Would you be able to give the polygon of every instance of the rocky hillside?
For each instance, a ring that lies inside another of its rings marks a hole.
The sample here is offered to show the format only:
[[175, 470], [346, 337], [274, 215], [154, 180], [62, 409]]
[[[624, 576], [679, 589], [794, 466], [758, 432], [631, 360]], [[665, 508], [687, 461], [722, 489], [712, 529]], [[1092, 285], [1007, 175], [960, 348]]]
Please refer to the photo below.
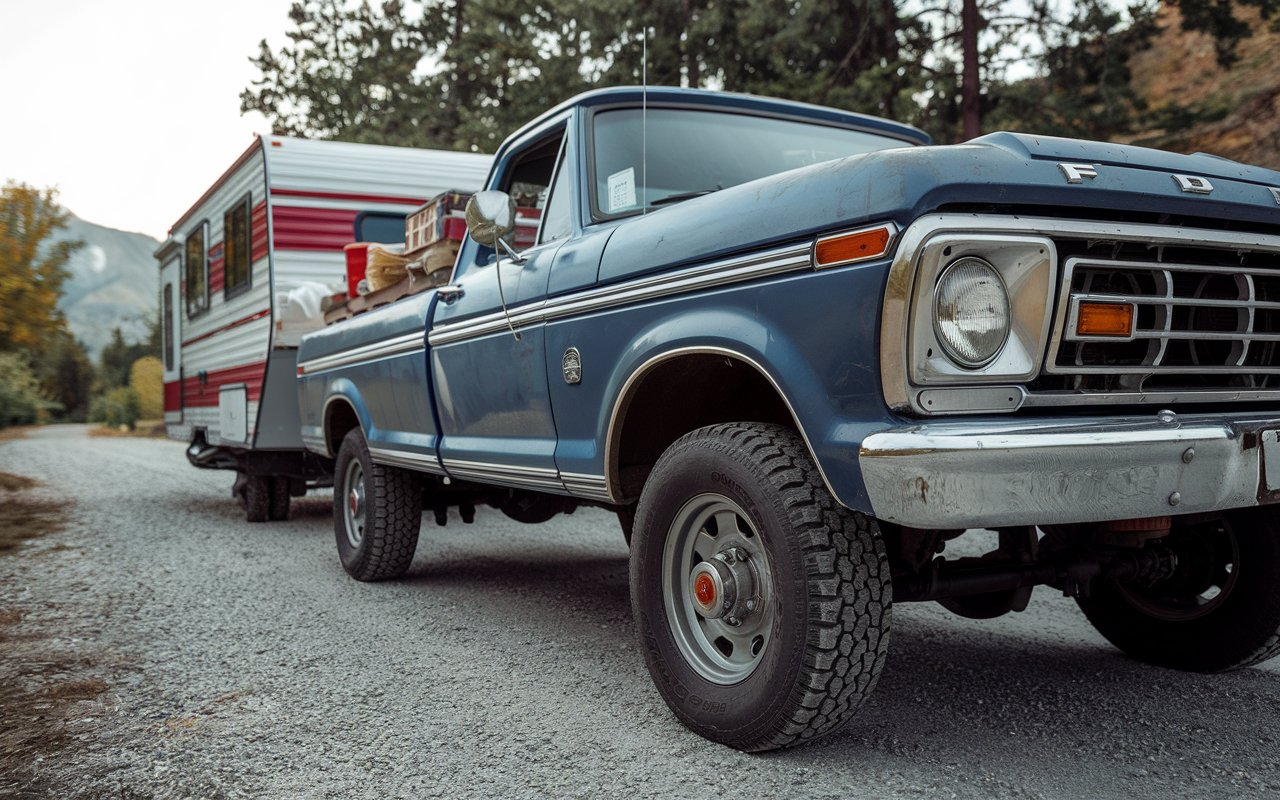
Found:
[[1216, 64], [1213, 40], [1206, 34], [1181, 31], [1181, 16], [1175, 6], [1164, 5], [1157, 20], [1162, 30], [1148, 49], [1134, 55], [1130, 62], [1134, 87], [1147, 103], [1147, 128], [1129, 139], [1133, 143], [1186, 153], [1200, 151], [1280, 170], [1280, 57], [1280, 33], [1271, 32], [1267, 23], [1260, 22], [1256, 8], [1238, 5], [1235, 13], [1251, 25], [1257, 33], [1240, 43], [1237, 63], [1225, 70]]
[[64, 284], [59, 307], [66, 316], [72, 332], [83, 344], [94, 359], [109, 339], [113, 327], [120, 326], [126, 340], [135, 341], [146, 337], [147, 323], [157, 311], [158, 274], [153, 252], [160, 244], [148, 235], [117, 230], [72, 217], [58, 238], [84, 241], [84, 245], [72, 258], [69, 267], [72, 275]]

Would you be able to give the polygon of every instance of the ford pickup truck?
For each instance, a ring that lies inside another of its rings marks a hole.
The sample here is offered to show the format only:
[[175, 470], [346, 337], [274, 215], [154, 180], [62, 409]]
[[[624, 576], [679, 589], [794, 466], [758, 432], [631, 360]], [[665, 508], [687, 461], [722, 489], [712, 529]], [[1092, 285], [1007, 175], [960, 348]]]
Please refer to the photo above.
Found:
[[[851, 717], [872, 689], [887, 657], [892, 602], [933, 601], [971, 619], [1024, 610], [1036, 585], [1073, 598], [1100, 633], [1136, 660], [1207, 673], [1257, 664], [1280, 650], [1280, 477], [1280, 173], [1205, 155], [1184, 156], [1125, 146], [999, 132], [955, 146], [933, 146], [920, 130], [873, 117], [777, 100], [690, 90], [622, 88], [590, 92], [556, 107], [516, 132], [500, 147], [485, 187], [467, 206], [469, 233], [448, 284], [305, 336], [297, 358], [303, 443], [334, 466], [335, 535], [342, 566], [359, 581], [396, 577], [410, 567], [425, 508], [442, 524], [453, 507], [468, 522], [482, 503], [530, 524], [588, 505], [615, 510], [630, 545], [631, 602], [641, 649], [658, 690], [678, 718], [703, 736], [749, 752], [789, 746], [831, 732]], [[537, 240], [518, 251], [509, 240], [517, 205], [541, 210]], [[959, 537], [992, 543], [984, 556], [948, 557], [946, 544]]]

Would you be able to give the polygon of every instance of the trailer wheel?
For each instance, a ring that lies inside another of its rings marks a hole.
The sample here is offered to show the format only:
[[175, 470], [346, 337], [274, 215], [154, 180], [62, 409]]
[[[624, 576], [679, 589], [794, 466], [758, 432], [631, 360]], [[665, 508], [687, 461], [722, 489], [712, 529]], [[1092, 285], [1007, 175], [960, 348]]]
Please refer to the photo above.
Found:
[[337, 546], [342, 566], [355, 580], [370, 581], [399, 577], [407, 571], [412, 561], [421, 525], [422, 499], [421, 487], [413, 473], [372, 462], [364, 436], [358, 428], [349, 432], [342, 442], [335, 466], [334, 517]]
[[802, 440], [788, 428], [757, 423], [733, 423], [702, 428], [679, 439], [659, 458], [642, 491], [634, 530], [630, 577], [634, 617], [649, 671], [665, 701], [683, 723], [704, 737], [745, 751], [761, 751], [790, 746], [834, 731], [852, 716], [872, 690], [886, 657], [891, 603], [890, 573], [878, 527], [871, 518], [843, 509], [826, 490]]
[[1078, 598], [1078, 604], [1094, 627], [1115, 646], [1135, 659], [1175, 669], [1211, 673], [1251, 666], [1280, 654], [1280, 521], [1275, 510], [1259, 508], [1228, 512], [1215, 519], [1189, 527], [1177, 528], [1161, 543], [1178, 558], [1175, 576], [1150, 587], [1095, 580], [1090, 597]]
[[268, 515], [270, 520], [277, 521], [289, 520], [290, 515], [291, 493], [291, 481], [289, 477], [278, 476], [270, 479], [270, 491]]
[[269, 515], [270, 495], [269, 479], [259, 476], [240, 473], [236, 482], [241, 500], [245, 509], [247, 521], [253, 523], [263, 522], [267, 520]]

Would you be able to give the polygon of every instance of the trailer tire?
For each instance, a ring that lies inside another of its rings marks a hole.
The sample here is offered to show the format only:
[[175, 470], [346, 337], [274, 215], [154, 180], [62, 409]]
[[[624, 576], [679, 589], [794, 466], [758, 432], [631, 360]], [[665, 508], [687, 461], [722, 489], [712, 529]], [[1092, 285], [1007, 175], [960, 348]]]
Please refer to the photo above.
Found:
[[253, 475], [244, 475], [242, 485], [243, 489], [242, 498], [248, 522], [257, 523], [266, 521], [269, 517], [270, 491], [269, 479], [261, 476]]
[[277, 476], [269, 479], [270, 491], [268, 514], [270, 521], [287, 521], [290, 517], [291, 491], [291, 479], [283, 476]]
[[1217, 519], [1172, 532], [1165, 544], [1180, 556], [1175, 577], [1148, 589], [1104, 580], [1095, 581], [1090, 595], [1076, 600], [1093, 627], [1121, 651], [1138, 660], [1180, 670], [1214, 673], [1250, 666], [1280, 655], [1280, 517], [1273, 508], [1255, 508], [1224, 513]]
[[354, 578], [361, 581], [374, 581], [402, 576], [411, 565], [421, 525], [422, 491], [417, 478], [408, 471], [373, 463], [363, 434], [357, 427], [346, 435], [339, 450], [335, 466], [334, 519], [338, 552], [343, 568]]
[[[759, 423], [732, 423], [701, 428], [679, 439], [661, 456], [644, 485], [636, 517], [630, 572], [633, 613], [648, 669], [665, 702], [687, 727], [707, 738], [744, 751], [764, 751], [795, 745], [836, 730], [853, 715], [872, 690], [886, 658], [890, 624], [891, 584], [884, 545], [875, 520], [841, 507], [827, 490], [801, 438], [789, 428]], [[710, 578], [710, 567], [719, 570], [720, 578]]]

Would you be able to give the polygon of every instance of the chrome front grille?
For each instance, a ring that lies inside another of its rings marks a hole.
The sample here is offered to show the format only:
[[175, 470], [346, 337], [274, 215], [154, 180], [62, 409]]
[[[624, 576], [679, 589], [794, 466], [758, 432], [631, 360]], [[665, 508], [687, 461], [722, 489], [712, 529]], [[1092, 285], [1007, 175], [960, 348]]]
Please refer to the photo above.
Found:
[[[1245, 395], [1260, 397], [1259, 391], [1280, 389], [1280, 253], [1183, 247], [1175, 251], [1154, 245], [1113, 247], [1101, 254], [1087, 243], [1063, 242], [1061, 292], [1056, 333], [1041, 377], [1031, 391], [1082, 393], [1118, 393], [1130, 395], [1239, 391], [1235, 399], [1248, 399]], [[1089, 301], [1132, 305], [1135, 330], [1130, 337], [1090, 336], [1077, 332], [1078, 304]], [[1193, 394], [1178, 399], [1195, 400]]]

